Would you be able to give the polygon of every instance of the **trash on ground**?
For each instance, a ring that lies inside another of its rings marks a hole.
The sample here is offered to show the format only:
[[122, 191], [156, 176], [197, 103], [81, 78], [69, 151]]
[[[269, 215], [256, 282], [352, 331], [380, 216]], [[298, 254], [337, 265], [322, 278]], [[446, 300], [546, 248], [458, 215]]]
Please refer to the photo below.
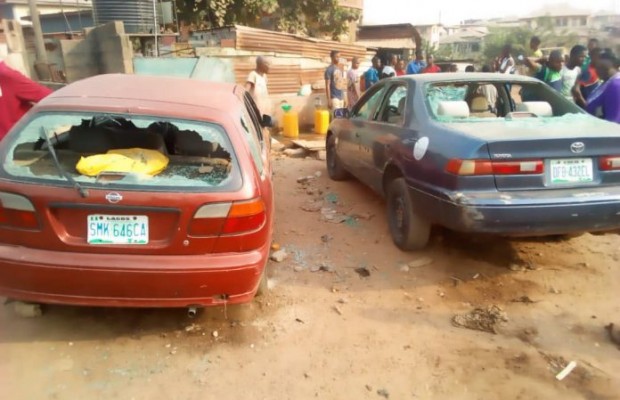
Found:
[[516, 303], [533, 304], [537, 302], [538, 301], [533, 301], [530, 297], [525, 295], [518, 298], [511, 300], [512, 302]]
[[317, 212], [322, 210], [323, 206], [323, 202], [321, 201], [313, 201], [311, 200], [306, 202], [300, 207], [303, 211], [310, 212]]
[[611, 323], [604, 327], [608, 332], [609, 337], [612, 343], [613, 343], [618, 346], [619, 350], [620, 348], [620, 329], [616, 328], [615, 327], [614, 323]]
[[271, 254], [271, 260], [278, 262], [283, 262], [288, 256], [287, 252], [283, 249], [276, 251]]
[[323, 262], [312, 267], [310, 269], [311, 272], [317, 272], [321, 271], [328, 272], [334, 272], [335, 270], [336, 269], [332, 266], [328, 264]]
[[556, 375], [556, 380], [561, 381], [565, 378], [577, 367], [577, 363], [575, 361], [571, 361], [561, 372]]
[[305, 157], [307, 152], [305, 149], [301, 148], [291, 149], [284, 149], [283, 153], [289, 157], [294, 158], [301, 158]]
[[327, 243], [333, 240], [333, 236], [328, 234], [326, 234], [321, 236], [321, 240], [323, 243]]
[[21, 317], [28, 318], [33, 318], [42, 316], [42, 309], [40, 304], [33, 303], [29, 303], [18, 301], [14, 301], [16, 302], [12, 302], [13, 306], [13, 310], [15, 314]]
[[433, 263], [433, 259], [432, 259], [428, 257], [423, 257], [412, 261], [407, 264], [411, 268], [418, 268], [423, 267], [429, 265]]
[[357, 268], [354, 270], [360, 277], [365, 278], [369, 277], [370, 275], [371, 274], [369, 269], [365, 267], [359, 267], [361, 268]]
[[384, 389], [380, 389], [376, 391], [378, 395], [387, 399], [389, 399], [390, 396], [388, 391]]
[[451, 319], [454, 326], [475, 330], [497, 334], [497, 325], [508, 321], [508, 318], [505, 312], [499, 307], [494, 305], [483, 308], [476, 308], [467, 314], [456, 315]]

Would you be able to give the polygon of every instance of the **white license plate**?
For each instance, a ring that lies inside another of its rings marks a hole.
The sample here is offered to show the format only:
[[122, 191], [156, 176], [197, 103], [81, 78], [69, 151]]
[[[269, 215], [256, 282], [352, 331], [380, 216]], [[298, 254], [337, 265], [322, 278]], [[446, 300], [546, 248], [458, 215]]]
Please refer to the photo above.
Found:
[[550, 160], [550, 176], [551, 184], [566, 184], [592, 182], [593, 180], [593, 163], [591, 158], [585, 158], [581, 159], [562, 159]]
[[88, 215], [87, 228], [87, 240], [89, 244], [131, 244], [133, 245], [148, 244], [149, 230], [148, 217], [136, 215], [97, 215]]

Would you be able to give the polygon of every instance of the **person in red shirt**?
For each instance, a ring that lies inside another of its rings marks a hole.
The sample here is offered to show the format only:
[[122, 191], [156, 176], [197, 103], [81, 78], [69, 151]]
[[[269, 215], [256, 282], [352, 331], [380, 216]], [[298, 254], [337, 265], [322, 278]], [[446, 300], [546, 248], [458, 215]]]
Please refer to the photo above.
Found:
[[399, 59], [396, 68], [396, 76], [402, 76], [406, 74], [406, 63], [404, 59]]
[[437, 73], [442, 72], [441, 68], [438, 65], [434, 64], [434, 56], [431, 54], [427, 56], [427, 66], [423, 71], [423, 73]]
[[32, 104], [41, 100], [52, 92], [52, 90], [31, 80], [17, 71], [12, 69], [0, 60], [0, 141], [4, 138], [8, 132], [32, 106]]

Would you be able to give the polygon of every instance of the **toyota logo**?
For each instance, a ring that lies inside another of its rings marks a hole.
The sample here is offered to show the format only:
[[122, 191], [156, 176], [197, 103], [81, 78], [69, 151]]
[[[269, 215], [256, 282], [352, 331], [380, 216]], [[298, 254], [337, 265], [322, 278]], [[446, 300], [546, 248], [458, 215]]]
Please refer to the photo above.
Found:
[[585, 144], [582, 142], [575, 142], [571, 144], [570, 148], [572, 152], [578, 154], [578, 153], [582, 153], [585, 149]]
[[116, 203], [120, 202], [123, 198], [124, 197], [120, 194], [116, 192], [111, 192], [107, 194], [106, 194], [105, 198], [111, 203]]

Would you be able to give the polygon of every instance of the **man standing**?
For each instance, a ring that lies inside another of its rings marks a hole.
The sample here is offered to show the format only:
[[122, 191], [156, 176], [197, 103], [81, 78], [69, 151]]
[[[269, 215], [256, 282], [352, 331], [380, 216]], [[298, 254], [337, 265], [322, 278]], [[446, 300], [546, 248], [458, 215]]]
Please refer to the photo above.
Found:
[[430, 53], [427, 57], [427, 65], [425, 69], [424, 67], [423, 73], [437, 73], [442, 72], [441, 67], [437, 66], [439, 65], [434, 64], [434, 56]]
[[[550, 54], [546, 65], [541, 65], [539, 61], [525, 57], [524, 61], [527, 66], [536, 72], [535, 77], [546, 83], [554, 89], [561, 93], [563, 90], [562, 70], [564, 58], [559, 50], [553, 50]], [[521, 95], [524, 101], [529, 101], [529, 94], [523, 93]]]
[[381, 72], [381, 79], [384, 79], [396, 76], [396, 71], [395, 67], [398, 62], [398, 56], [394, 54], [389, 56], [387, 65], [383, 67], [382, 71]]
[[423, 69], [424, 71], [425, 65], [423, 59], [422, 51], [417, 49], [416, 48], [415, 59], [410, 62], [407, 66], [406, 72], [408, 75], [413, 74], [417, 74], [422, 73]]
[[506, 44], [502, 49], [500, 56], [496, 59], [495, 64], [495, 70], [503, 74], [510, 74], [514, 73], [515, 61], [511, 54], [512, 52], [512, 47], [510, 44]]
[[587, 100], [587, 111], [608, 121], [620, 123], [620, 73], [618, 70], [620, 63], [618, 59], [610, 52], [603, 52], [595, 67], [599, 78], [604, 82], [590, 96]]
[[52, 90], [35, 82], [23, 75], [19, 72], [12, 69], [0, 60], [0, 141], [8, 132], [32, 106], [32, 104], [38, 102], [51, 93]]
[[271, 115], [272, 113], [267, 84], [267, 74], [269, 71], [270, 63], [264, 56], [258, 56], [256, 59], [256, 69], [250, 73], [247, 79], [245, 86], [246, 90], [250, 93], [257, 105], [261, 114]]
[[540, 59], [543, 58], [543, 54], [541, 49], [540, 51], [541, 39], [537, 36], [532, 36], [530, 40], [529, 46], [531, 51], [530, 56], [531, 57], [536, 59]]
[[368, 69], [364, 75], [365, 86], [365, 90], [367, 90], [374, 84], [379, 81], [379, 70], [381, 66], [381, 60], [376, 56], [372, 58], [372, 66]]
[[352, 62], [351, 69], [347, 72], [348, 89], [347, 98], [348, 96], [349, 109], [356, 103], [359, 98], [361, 94], [360, 81], [360, 73], [359, 69], [360, 63], [358, 57], [353, 57]]
[[568, 62], [563, 66], [561, 71], [563, 84], [561, 93], [567, 99], [574, 102], [573, 89], [581, 72], [581, 67], [584, 63], [586, 56], [586, 48], [581, 45], [576, 45], [571, 49]]
[[324, 75], [326, 91], [326, 96], [330, 110], [344, 108], [345, 104], [344, 99], [344, 91], [336, 87], [336, 73], [339, 69], [339, 60], [340, 52], [335, 50], [330, 52], [331, 64], [325, 71]]

